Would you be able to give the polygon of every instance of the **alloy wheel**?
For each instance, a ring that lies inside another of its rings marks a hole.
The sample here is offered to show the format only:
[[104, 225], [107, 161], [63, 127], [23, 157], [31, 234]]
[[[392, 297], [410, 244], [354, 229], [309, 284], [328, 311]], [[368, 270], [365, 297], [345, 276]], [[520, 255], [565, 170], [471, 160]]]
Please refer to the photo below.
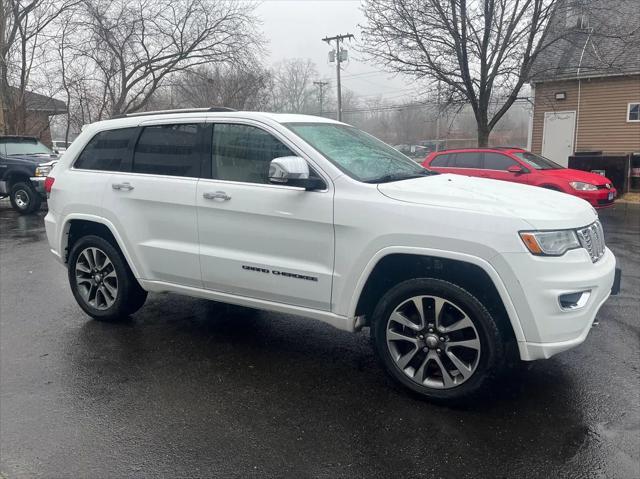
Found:
[[87, 304], [96, 309], [101, 310], [105, 310], [111, 307], [117, 298], [118, 292], [118, 280], [114, 265], [105, 252], [96, 247], [87, 247], [76, 258], [75, 271], [76, 284], [80, 294]]
[[395, 308], [388, 319], [386, 330], [386, 340], [388, 349], [396, 367], [413, 381], [423, 386], [438, 389], [448, 389], [458, 386], [469, 379], [477, 369], [481, 353], [481, 344], [478, 332], [473, 322], [461, 307], [450, 300], [438, 296], [422, 295], [410, 298]]

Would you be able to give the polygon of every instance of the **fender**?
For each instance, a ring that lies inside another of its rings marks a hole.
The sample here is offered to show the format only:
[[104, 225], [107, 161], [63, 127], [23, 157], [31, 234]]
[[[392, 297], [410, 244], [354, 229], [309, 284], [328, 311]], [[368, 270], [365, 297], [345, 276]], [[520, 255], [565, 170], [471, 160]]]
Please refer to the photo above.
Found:
[[525, 341], [523, 330], [518, 316], [512, 300], [506, 287], [497, 272], [487, 260], [469, 254], [428, 248], [393, 246], [381, 249], [370, 259], [360, 276], [356, 284], [349, 308], [348, 318], [354, 318], [358, 302], [368, 278], [375, 267], [382, 258], [391, 254], [405, 254], [438, 257], [470, 263], [480, 267], [489, 277], [493, 282], [504, 305], [514, 332], [515, 337], [519, 345]]
[[64, 257], [64, 253], [70, 227], [70, 222], [73, 220], [83, 220], [101, 224], [107, 227], [115, 239], [120, 249], [123, 253], [128, 264], [133, 274], [136, 279], [142, 279], [131, 254], [127, 249], [123, 240], [112, 223], [103, 217], [90, 214], [74, 213], [66, 216], [64, 219], [63, 225], [60, 229], [59, 240], [58, 239], [59, 250], [62, 260]]
[[35, 164], [33, 168], [29, 168], [23, 165], [8, 164], [6, 170], [3, 167], [4, 173], [1, 179], [9, 184], [12, 180], [12, 178], [17, 176], [21, 177], [25, 177], [27, 180], [35, 174]]

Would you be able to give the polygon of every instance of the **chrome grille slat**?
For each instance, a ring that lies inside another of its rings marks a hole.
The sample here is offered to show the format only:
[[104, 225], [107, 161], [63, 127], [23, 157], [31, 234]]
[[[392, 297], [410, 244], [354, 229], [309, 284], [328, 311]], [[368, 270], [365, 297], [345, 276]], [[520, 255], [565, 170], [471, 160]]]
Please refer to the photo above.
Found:
[[590, 225], [580, 229], [577, 232], [581, 246], [587, 250], [593, 263], [597, 262], [605, 253], [605, 242], [603, 229], [600, 222], [596, 221]]

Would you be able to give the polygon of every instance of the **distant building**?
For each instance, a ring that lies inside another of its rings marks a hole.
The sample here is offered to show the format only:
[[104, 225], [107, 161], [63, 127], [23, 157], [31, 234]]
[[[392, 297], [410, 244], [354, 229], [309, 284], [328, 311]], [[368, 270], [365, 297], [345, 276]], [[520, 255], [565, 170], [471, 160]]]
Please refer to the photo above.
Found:
[[576, 153], [589, 152], [612, 156], [628, 156], [640, 152], [640, 11], [637, 0], [581, 1], [569, 0], [560, 4], [548, 27], [549, 38], [558, 39], [538, 56], [530, 78], [534, 107], [529, 136], [529, 149], [564, 165], [568, 165], [568, 158]]
[[[38, 138], [47, 145], [51, 147], [50, 117], [59, 114], [66, 113], [67, 108], [65, 103], [54, 98], [27, 91], [25, 95], [26, 114], [24, 128], [9, 124], [9, 119], [11, 116], [2, 102], [2, 98], [0, 95], [0, 134], [17, 134], [34, 136]], [[17, 89], [13, 90], [17, 93]]]

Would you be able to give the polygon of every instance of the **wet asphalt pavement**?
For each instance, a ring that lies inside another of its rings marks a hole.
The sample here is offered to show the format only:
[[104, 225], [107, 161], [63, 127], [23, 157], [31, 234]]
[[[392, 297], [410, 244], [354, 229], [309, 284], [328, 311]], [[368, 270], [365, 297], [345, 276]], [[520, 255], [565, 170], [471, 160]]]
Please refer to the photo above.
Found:
[[398, 389], [386, 378], [374, 357], [366, 334], [352, 335], [315, 322], [285, 315], [257, 312], [169, 294], [151, 295], [143, 309], [124, 324], [104, 324], [89, 320], [75, 303], [67, 285], [66, 272], [48, 253], [41, 214], [21, 218], [0, 200], [0, 478], [234, 477], [524, 477], [640, 478], [640, 205], [620, 205], [601, 213], [609, 245], [623, 267], [622, 293], [607, 302], [598, 315], [600, 322], [581, 347], [536, 364], [498, 387], [492, 400], [464, 410], [433, 406]]

